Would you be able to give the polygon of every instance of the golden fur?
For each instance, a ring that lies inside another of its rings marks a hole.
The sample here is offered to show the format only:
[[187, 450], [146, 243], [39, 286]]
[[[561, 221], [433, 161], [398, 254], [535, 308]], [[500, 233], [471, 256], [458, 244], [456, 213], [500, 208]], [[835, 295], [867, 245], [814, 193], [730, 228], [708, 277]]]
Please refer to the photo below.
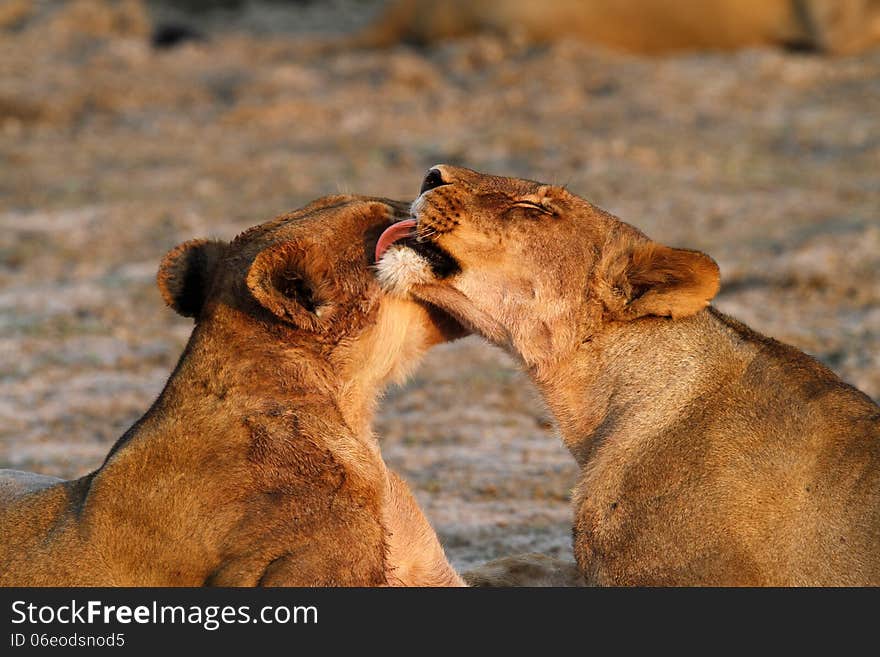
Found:
[[0, 584], [24, 586], [315, 585], [462, 585], [404, 481], [386, 469], [370, 427], [375, 400], [388, 380], [403, 376], [425, 348], [456, 333], [455, 325], [413, 303], [382, 295], [370, 271], [377, 233], [406, 210], [401, 203], [337, 195], [248, 230], [230, 243], [193, 240], [177, 247], [164, 258], [157, 278], [164, 299], [176, 310], [197, 323], [179, 363], [152, 408], [118, 441], [99, 470], [73, 482], [4, 470], [0, 476]]
[[518, 32], [536, 42], [546, 42], [565, 37], [576, 38], [620, 51], [650, 54], [702, 49], [726, 50], [754, 46], [791, 46], [835, 53], [851, 53], [863, 51], [880, 43], [880, 2], [876, 0], [555, 0], [551, 3], [541, 3], [530, 0], [456, 0], [449, 2], [435, 2], [431, 0], [392, 0], [378, 20], [362, 32], [341, 41], [346, 47], [386, 47], [399, 42], [426, 43], [460, 36], [477, 31]]
[[[704, 253], [658, 245], [632, 227], [562, 188], [442, 165], [428, 175], [425, 191], [414, 204], [421, 244], [394, 245], [380, 262], [380, 276], [387, 287], [434, 304], [519, 357], [554, 414], [564, 442], [582, 468], [573, 499], [575, 556], [587, 583], [619, 585], [880, 585], [880, 408], [865, 395], [837, 378], [830, 370], [796, 349], [760, 335], [707, 305], [718, 290], [718, 268]], [[423, 262], [412, 264], [427, 247], [443, 249], [455, 262], [444, 277]]]

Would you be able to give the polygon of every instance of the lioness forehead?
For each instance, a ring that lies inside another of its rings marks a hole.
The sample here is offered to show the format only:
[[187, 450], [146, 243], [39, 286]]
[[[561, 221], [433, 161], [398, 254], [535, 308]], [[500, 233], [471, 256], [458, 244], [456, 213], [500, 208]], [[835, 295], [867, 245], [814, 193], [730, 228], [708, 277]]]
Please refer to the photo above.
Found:
[[549, 187], [547, 184], [534, 180], [510, 177], [489, 175], [476, 172], [471, 172], [472, 185], [480, 190], [479, 191], [492, 193], [492, 192], [515, 196], [535, 194], [541, 189]]
[[488, 176], [486, 187], [490, 190], [504, 193], [513, 196], [539, 195], [545, 193], [551, 186], [547, 184], [527, 179], [523, 179], [504, 177]]
[[328, 209], [340, 209], [348, 206], [353, 208], [368, 201], [350, 197], [324, 197], [302, 208], [282, 214], [270, 220], [247, 229], [233, 239], [232, 245], [242, 245], [259, 239], [281, 230], [289, 229], [294, 231], [299, 228], [306, 230], [316, 221], [326, 221], [329, 217], [341, 224], [343, 219], [337, 213], [326, 213]]
[[394, 220], [409, 216], [409, 203], [376, 197], [345, 195], [321, 197], [302, 208], [282, 214], [270, 220], [247, 229], [233, 239], [230, 245], [234, 250], [248, 251], [279, 239], [288, 240], [302, 240], [324, 244], [330, 249], [335, 245], [346, 245], [359, 241], [368, 236], [371, 230], [378, 229]]
[[477, 194], [489, 196], [496, 195], [501, 197], [516, 198], [530, 197], [539, 198], [550, 198], [562, 196], [566, 193], [563, 187], [558, 186], [530, 179], [491, 175], [464, 168], [445, 165], [438, 165], [449, 183], [463, 185], [470, 191]]

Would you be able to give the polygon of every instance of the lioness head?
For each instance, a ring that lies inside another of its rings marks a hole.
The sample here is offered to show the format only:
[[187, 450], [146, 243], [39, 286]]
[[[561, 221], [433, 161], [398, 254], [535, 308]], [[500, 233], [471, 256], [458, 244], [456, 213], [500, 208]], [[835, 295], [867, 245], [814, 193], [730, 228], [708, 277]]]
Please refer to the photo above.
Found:
[[591, 339], [612, 323], [633, 321], [646, 316], [677, 318], [693, 314], [706, 306], [719, 289], [719, 272], [714, 260], [700, 252], [667, 247], [652, 241], [638, 230], [562, 188], [527, 180], [487, 175], [442, 164], [429, 170], [413, 208], [414, 218], [396, 224], [381, 237], [378, 246], [380, 280], [386, 289], [418, 298], [441, 307], [469, 327], [497, 343], [510, 347], [532, 365], [553, 354], [557, 357]]
[[[249, 229], [230, 242], [191, 240], [176, 247], [165, 256], [158, 273], [158, 284], [165, 302], [180, 314], [194, 318], [198, 326], [212, 326], [231, 340], [242, 340], [253, 355], [274, 343], [317, 352], [323, 357], [345, 350], [344, 362], [354, 368], [371, 369], [374, 381], [403, 374], [403, 362], [428, 346], [461, 334], [456, 324], [439, 311], [388, 297], [375, 281], [373, 255], [379, 234], [394, 222], [409, 216], [406, 203], [384, 199], [349, 196], [328, 196], [315, 201], [305, 207]], [[252, 339], [251, 329], [261, 330], [258, 344]]]

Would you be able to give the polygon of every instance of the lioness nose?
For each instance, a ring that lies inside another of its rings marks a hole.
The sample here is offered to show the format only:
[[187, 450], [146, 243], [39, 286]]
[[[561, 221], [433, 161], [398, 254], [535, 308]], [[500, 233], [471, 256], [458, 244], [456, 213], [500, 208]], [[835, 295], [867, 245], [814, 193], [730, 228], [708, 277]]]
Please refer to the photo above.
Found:
[[440, 186], [448, 184], [443, 178], [440, 170], [436, 168], [432, 168], [427, 173], [420, 190], [420, 194]]

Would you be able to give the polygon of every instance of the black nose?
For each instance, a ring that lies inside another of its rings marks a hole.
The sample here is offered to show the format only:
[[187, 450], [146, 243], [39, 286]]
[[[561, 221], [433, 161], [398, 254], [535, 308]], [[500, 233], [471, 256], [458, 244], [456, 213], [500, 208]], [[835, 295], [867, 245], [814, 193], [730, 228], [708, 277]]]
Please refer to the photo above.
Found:
[[439, 169], [433, 168], [428, 171], [428, 172], [423, 182], [420, 190], [420, 194], [440, 186], [448, 184], [443, 178]]

